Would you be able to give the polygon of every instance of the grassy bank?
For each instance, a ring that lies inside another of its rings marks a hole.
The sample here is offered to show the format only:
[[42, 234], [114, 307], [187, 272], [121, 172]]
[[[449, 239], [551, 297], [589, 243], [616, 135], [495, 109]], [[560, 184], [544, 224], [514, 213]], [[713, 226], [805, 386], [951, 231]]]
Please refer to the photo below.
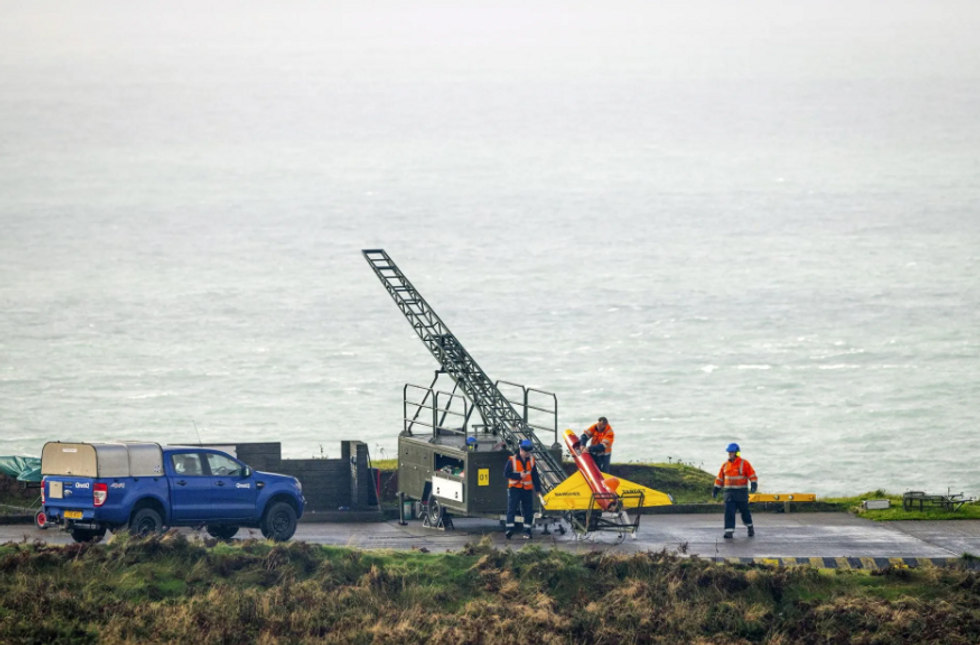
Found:
[[[902, 495], [892, 495], [880, 490], [853, 497], [828, 498], [820, 501], [837, 506], [840, 510], [851, 512], [864, 518], [879, 521], [914, 520], [947, 520], [980, 519], [980, 504], [974, 503], [966, 504], [954, 511], [944, 509], [937, 506], [926, 506], [920, 511], [918, 507], [908, 511], [904, 511]], [[890, 501], [891, 507], [887, 509], [873, 510], [865, 510], [862, 506], [862, 502], [866, 500], [880, 500], [885, 499]]]
[[115, 535], [107, 545], [54, 547], [32, 543], [0, 546], [0, 641], [7, 643], [189, 643], [204, 645], [258, 643], [504, 643], [975, 643], [980, 629], [980, 573], [954, 569], [892, 569], [877, 573], [721, 565], [662, 553], [627, 555], [593, 553], [582, 555], [528, 548], [518, 552], [493, 550], [488, 541], [454, 553], [368, 552], [298, 543], [279, 545], [255, 541], [232, 544], [192, 542], [174, 532], [147, 540]]
[[[671, 494], [675, 503], [682, 504], [701, 503], [712, 502], [711, 493], [714, 483], [714, 476], [700, 469], [684, 464], [650, 464], [629, 463], [610, 465], [608, 474], [657, 490]], [[576, 469], [571, 463], [570, 474]]]

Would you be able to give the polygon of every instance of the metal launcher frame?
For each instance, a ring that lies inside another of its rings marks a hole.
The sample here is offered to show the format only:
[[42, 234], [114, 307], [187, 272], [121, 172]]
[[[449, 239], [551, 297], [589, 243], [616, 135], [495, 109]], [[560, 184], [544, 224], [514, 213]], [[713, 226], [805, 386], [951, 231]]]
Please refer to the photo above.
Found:
[[[639, 508], [643, 506], [644, 494], [640, 492], [620, 495], [613, 493], [593, 493], [588, 508], [585, 512], [577, 511], [566, 512], [565, 517], [578, 537], [584, 539], [592, 533], [599, 532], [616, 532], [620, 541], [624, 540], [626, 535], [630, 535], [635, 540], [641, 517], [639, 512], [631, 519], [625, 509], [627, 500], [635, 500]], [[603, 508], [603, 502], [609, 504], [608, 508]]]

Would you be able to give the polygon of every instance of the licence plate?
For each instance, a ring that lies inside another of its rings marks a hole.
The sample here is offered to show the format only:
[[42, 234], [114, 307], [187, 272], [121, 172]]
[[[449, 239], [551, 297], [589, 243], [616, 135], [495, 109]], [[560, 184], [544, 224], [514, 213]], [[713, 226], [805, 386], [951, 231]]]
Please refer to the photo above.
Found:
[[63, 516], [67, 519], [82, 519], [83, 515], [82, 511], [65, 511]]

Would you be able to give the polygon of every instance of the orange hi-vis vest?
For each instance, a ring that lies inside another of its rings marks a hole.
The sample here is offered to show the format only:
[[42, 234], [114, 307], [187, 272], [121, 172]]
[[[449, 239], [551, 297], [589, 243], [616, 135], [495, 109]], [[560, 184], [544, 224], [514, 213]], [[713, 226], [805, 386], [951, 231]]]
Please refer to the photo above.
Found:
[[736, 457], [734, 461], [726, 461], [722, 466], [718, 476], [715, 481], [715, 486], [730, 489], [748, 489], [750, 482], [757, 482], [757, 477], [755, 472], [750, 463], [740, 457]]
[[612, 446], [614, 439], [614, 434], [612, 426], [607, 423], [605, 432], [600, 432], [597, 427], [598, 424], [593, 424], [583, 433], [591, 439], [593, 445], [600, 444], [604, 446], [604, 454], [610, 454], [612, 450]]
[[522, 488], [528, 490], [533, 490], [532, 470], [534, 469], [536, 463], [533, 456], [528, 458], [526, 470], [523, 463], [516, 454], [510, 457], [511, 467], [513, 471], [521, 474], [521, 479], [508, 479], [508, 488]]

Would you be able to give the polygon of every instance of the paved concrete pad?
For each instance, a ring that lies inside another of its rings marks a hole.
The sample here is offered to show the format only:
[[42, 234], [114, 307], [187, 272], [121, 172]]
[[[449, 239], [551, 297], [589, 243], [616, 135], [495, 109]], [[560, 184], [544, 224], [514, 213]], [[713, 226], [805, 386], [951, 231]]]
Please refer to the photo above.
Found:
[[[546, 536], [536, 533], [533, 540], [505, 539], [496, 521], [469, 518], [455, 519], [456, 530], [438, 531], [423, 528], [417, 520], [402, 528], [396, 521], [373, 523], [300, 523], [294, 539], [323, 544], [373, 549], [427, 550], [433, 552], [455, 551], [488, 535], [497, 547], [521, 548], [528, 543], [546, 548], [555, 547], [574, 552], [612, 549], [626, 553], [664, 550], [710, 558], [726, 559], [795, 558], [802, 562], [812, 558], [850, 558], [854, 559], [923, 558], [936, 559], [957, 558], [966, 552], [980, 555], [980, 520], [938, 521], [874, 522], [841, 513], [803, 513], [781, 514], [757, 513], [755, 517], [757, 537], [747, 538], [744, 527], [738, 526], [735, 540], [723, 540], [721, 517], [717, 515], [660, 515], [643, 517], [637, 541], [627, 538], [620, 543], [615, 534], [601, 533], [582, 541], [569, 533]], [[40, 531], [29, 525], [0, 526], [0, 542], [41, 540], [58, 544], [71, 543], [70, 535], [54, 529]], [[256, 529], [242, 529], [237, 538], [262, 537]], [[186, 531], [190, 535], [207, 535], [202, 532]]]
[[949, 551], [958, 557], [966, 553], [980, 556], [980, 521], [972, 520], [956, 520], [954, 521], [898, 521], [886, 523], [889, 527], [902, 532], [922, 542], [932, 544]]

